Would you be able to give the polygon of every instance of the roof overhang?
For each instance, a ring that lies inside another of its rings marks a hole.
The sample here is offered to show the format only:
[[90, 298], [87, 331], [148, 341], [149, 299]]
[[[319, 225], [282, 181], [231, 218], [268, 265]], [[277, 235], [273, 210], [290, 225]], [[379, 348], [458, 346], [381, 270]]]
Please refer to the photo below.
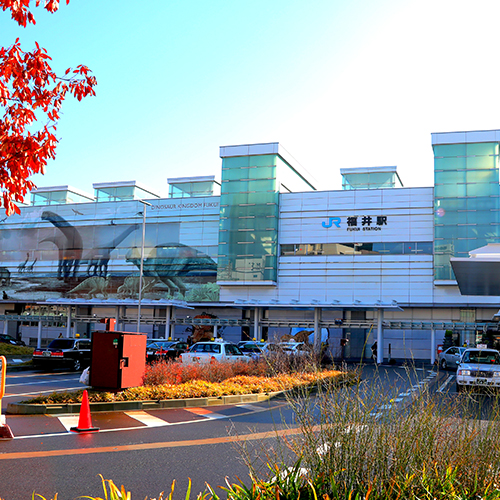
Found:
[[460, 291], [462, 295], [496, 296], [500, 296], [500, 259], [496, 258], [451, 258], [450, 260]]
[[[96, 298], [92, 299], [75, 298], [75, 299], [62, 298], [56, 299], [48, 299], [38, 304], [48, 304], [72, 306], [93, 306], [98, 307], [121, 306], [127, 306], [138, 307], [138, 300], [130, 299], [113, 299], [101, 300]], [[141, 307], [155, 307], [174, 306], [178, 308], [192, 309], [194, 308], [186, 303], [188, 302], [177, 300], [171, 300], [163, 299], [155, 300], [141, 299]]]
[[399, 304], [395, 300], [388, 302], [377, 301], [373, 303], [358, 301], [348, 303], [337, 301], [327, 303], [318, 301], [305, 302], [293, 301], [282, 302], [277, 300], [273, 301], [245, 300], [236, 300], [232, 306], [244, 309], [252, 309], [259, 307], [270, 309], [283, 309], [306, 310], [316, 309], [349, 310], [355, 309], [366, 310], [384, 309], [391, 310], [403, 310]]

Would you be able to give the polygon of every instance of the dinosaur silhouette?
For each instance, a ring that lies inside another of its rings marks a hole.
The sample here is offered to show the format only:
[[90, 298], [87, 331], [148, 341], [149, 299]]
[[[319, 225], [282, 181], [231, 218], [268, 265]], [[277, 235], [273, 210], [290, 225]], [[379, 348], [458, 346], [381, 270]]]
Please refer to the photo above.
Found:
[[19, 273], [23, 273], [26, 269], [26, 265], [29, 260], [29, 253], [27, 253], [26, 256], [26, 260], [18, 266], [18, 271]]
[[89, 276], [99, 276], [106, 277], [108, 268], [108, 264], [111, 257], [111, 252], [130, 234], [138, 228], [138, 224], [135, 224], [128, 227], [119, 235], [114, 238], [109, 244], [93, 249], [91, 256], [87, 257], [88, 261], [87, 274]]
[[[167, 243], [156, 246], [148, 257], [143, 260], [143, 275], [157, 277], [172, 291], [177, 289], [184, 296], [188, 288], [183, 282], [182, 277], [195, 276], [216, 276], [217, 264], [207, 255], [189, 246], [178, 243]], [[131, 262], [140, 269], [140, 258], [135, 257], [138, 249], [134, 247], [129, 252], [126, 258], [127, 262]]]
[[38, 259], [36, 257], [33, 262], [28, 266], [26, 266], [25, 271], [29, 273], [32, 273], [34, 268], [34, 266]]
[[95, 298], [97, 294], [102, 294], [106, 298], [108, 297], [107, 290], [109, 283], [109, 278], [107, 278], [96, 276], [92, 276], [87, 278], [82, 282], [70, 291], [68, 292], [69, 294], [82, 293], [83, 291], [87, 291], [87, 297], [90, 299]]
[[8, 268], [6, 267], [0, 267], [0, 285], [3, 286], [9, 286], [11, 283], [11, 277], [10, 279], [11, 274]]
[[[83, 245], [82, 238], [78, 230], [63, 218], [51, 211], [44, 211], [40, 219], [51, 222], [62, 234], [62, 238], [57, 237], [52, 240], [58, 247], [59, 253], [58, 278], [62, 278], [65, 280], [71, 277], [76, 277], [82, 255]], [[51, 241], [48, 237], [45, 241]]]

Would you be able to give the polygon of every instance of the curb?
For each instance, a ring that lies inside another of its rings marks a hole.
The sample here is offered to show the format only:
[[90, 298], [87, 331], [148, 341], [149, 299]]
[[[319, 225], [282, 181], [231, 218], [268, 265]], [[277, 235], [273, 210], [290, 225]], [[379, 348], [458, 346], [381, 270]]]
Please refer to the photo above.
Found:
[[[89, 404], [91, 412], [102, 412], [159, 409], [178, 408], [186, 408], [246, 403], [253, 403], [266, 401], [281, 395], [284, 391], [279, 392], [237, 395], [232, 395], [217, 397], [193, 398], [152, 401], [97, 402]], [[41, 415], [76, 414], [80, 412], [81, 403], [37, 405], [33, 404], [9, 403], [5, 413], [11, 415]]]

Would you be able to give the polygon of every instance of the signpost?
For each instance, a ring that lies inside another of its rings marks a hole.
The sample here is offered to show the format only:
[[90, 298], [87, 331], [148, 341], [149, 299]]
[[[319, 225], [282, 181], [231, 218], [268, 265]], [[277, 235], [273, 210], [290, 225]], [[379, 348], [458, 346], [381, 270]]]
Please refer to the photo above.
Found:
[[0, 362], [1, 366], [0, 371], [0, 439], [11, 439], [14, 437], [11, 431], [9, 426], [5, 423], [5, 417], [1, 413], [1, 405], [2, 399], [5, 393], [6, 373], [7, 364], [5, 356], [0, 356]]

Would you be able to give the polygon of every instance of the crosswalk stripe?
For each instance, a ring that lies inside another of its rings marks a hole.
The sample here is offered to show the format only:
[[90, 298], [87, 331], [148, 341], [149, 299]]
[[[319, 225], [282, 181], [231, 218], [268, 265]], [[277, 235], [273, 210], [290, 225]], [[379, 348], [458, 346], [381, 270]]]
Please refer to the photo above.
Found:
[[145, 425], [149, 427], [157, 427], [166, 426], [171, 424], [142, 410], [133, 411], [125, 412], [126, 415], [137, 420]]
[[62, 416], [58, 417], [58, 419], [68, 432], [70, 432], [70, 428], [75, 427], [77, 427], [79, 422], [79, 415], [70, 415], [68, 416]]

